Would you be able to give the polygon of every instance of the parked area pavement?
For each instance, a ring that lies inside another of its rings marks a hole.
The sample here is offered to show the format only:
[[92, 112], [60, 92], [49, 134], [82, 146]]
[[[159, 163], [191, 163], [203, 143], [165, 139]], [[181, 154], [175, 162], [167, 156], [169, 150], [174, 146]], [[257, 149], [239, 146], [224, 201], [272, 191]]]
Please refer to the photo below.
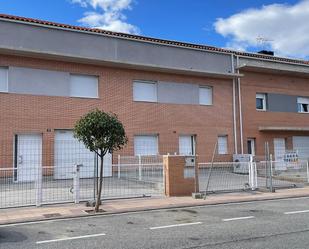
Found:
[[[308, 248], [309, 242], [309, 197], [291, 199], [271, 200], [255, 202], [235, 203], [193, 207], [173, 208], [141, 212], [82, 217], [73, 219], [57, 220], [18, 224], [0, 226], [0, 249], [54, 248], [76, 249], [89, 248], [111, 248], [115, 249], [126, 248], [193, 248], [232, 249], [236, 248], [303, 249]], [[174, 204], [178, 202], [172, 198]]]
[[[191, 197], [163, 197], [141, 198], [110, 200], [104, 200], [101, 208], [104, 211], [98, 215], [103, 215], [115, 213], [119, 213], [139, 211], [180, 207], [198, 206], [219, 204], [241, 202], [278, 199], [282, 198], [299, 197], [309, 197], [309, 187], [304, 188], [282, 189], [277, 189], [275, 193], [254, 191], [220, 194], [209, 194], [204, 201], [204, 199], [194, 199]], [[85, 206], [85, 203], [75, 204], [69, 203], [71, 204], [48, 205], [40, 207], [28, 207], [18, 208], [0, 209], [0, 225], [7, 224], [33, 221], [54, 219], [69, 218], [83, 216], [92, 216], [86, 212], [93, 209], [93, 208]]]

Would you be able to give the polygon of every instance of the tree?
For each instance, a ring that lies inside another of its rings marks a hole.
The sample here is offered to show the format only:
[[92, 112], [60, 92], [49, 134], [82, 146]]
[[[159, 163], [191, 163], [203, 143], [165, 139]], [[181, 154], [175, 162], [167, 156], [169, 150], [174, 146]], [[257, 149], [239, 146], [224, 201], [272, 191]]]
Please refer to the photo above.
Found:
[[82, 117], [76, 122], [74, 130], [74, 137], [84, 144], [86, 148], [95, 153], [99, 156], [100, 160], [100, 167], [99, 184], [97, 196], [95, 206], [95, 212], [98, 212], [101, 199], [102, 186], [103, 180], [103, 157], [108, 153], [113, 153], [113, 151], [120, 150], [128, 141], [123, 124], [119, 121], [117, 115], [112, 113], [106, 113], [98, 109], [95, 109]]

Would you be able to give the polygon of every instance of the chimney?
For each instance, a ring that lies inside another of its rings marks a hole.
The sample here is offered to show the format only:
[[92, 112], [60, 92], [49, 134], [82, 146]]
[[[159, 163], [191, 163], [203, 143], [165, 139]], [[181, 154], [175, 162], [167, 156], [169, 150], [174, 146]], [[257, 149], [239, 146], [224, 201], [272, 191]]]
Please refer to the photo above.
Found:
[[274, 56], [274, 51], [264, 50], [262, 50], [258, 52], [258, 54], [269, 55], [270, 56]]

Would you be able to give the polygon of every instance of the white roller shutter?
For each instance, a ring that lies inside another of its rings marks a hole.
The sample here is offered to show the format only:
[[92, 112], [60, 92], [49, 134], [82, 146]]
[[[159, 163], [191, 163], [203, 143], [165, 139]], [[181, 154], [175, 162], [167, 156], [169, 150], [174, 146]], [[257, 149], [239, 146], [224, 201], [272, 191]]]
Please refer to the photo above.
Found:
[[158, 153], [158, 137], [155, 135], [139, 135], [134, 137], [134, 154], [137, 155], [157, 155]]
[[3, 67], [0, 67], [0, 92], [8, 92], [8, 69]]
[[183, 135], [179, 137], [179, 154], [182, 155], [194, 155], [195, 146], [194, 141], [194, 137], [190, 135]]
[[[55, 132], [54, 157], [55, 166], [54, 173], [54, 179], [69, 179], [73, 177], [72, 172], [73, 166], [77, 164], [81, 164], [83, 165], [80, 170], [80, 178], [90, 178], [94, 176], [96, 156], [94, 152], [90, 152], [83, 144], [73, 137], [73, 132], [68, 130], [60, 130]], [[104, 158], [104, 169], [103, 176], [112, 176], [112, 156], [108, 153]], [[100, 161], [97, 163], [100, 164]]]
[[305, 160], [309, 159], [309, 136], [294, 136], [293, 139], [293, 149], [296, 150], [297, 150], [299, 158], [301, 159], [305, 159]]

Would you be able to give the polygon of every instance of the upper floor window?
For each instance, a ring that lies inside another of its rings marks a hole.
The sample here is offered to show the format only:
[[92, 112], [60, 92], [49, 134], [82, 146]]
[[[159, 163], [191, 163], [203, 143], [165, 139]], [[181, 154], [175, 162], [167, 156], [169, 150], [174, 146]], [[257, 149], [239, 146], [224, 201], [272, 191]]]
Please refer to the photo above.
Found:
[[136, 101], [155, 102], [157, 102], [157, 84], [156, 82], [148, 81], [134, 81], [133, 84], [133, 100]]
[[71, 74], [70, 77], [70, 96], [73, 97], [94, 98], [98, 98], [98, 77], [96, 76], [85, 75]]
[[228, 140], [226, 135], [222, 136], [218, 136], [218, 154], [228, 154]]
[[199, 104], [202, 105], [212, 105], [213, 102], [212, 97], [212, 87], [204, 86], [200, 86], [199, 89]]
[[3, 67], [0, 67], [0, 92], [8, 92], [8, 69]]
[[298, 112], [303, 113], [309, 113], [309, 97], [298, 97], [297, 100], [298, 108]]
[[257, 93], [256, 96], [256, 110], [261, 110], [266, 111], [266, 94], [264, 93]]

